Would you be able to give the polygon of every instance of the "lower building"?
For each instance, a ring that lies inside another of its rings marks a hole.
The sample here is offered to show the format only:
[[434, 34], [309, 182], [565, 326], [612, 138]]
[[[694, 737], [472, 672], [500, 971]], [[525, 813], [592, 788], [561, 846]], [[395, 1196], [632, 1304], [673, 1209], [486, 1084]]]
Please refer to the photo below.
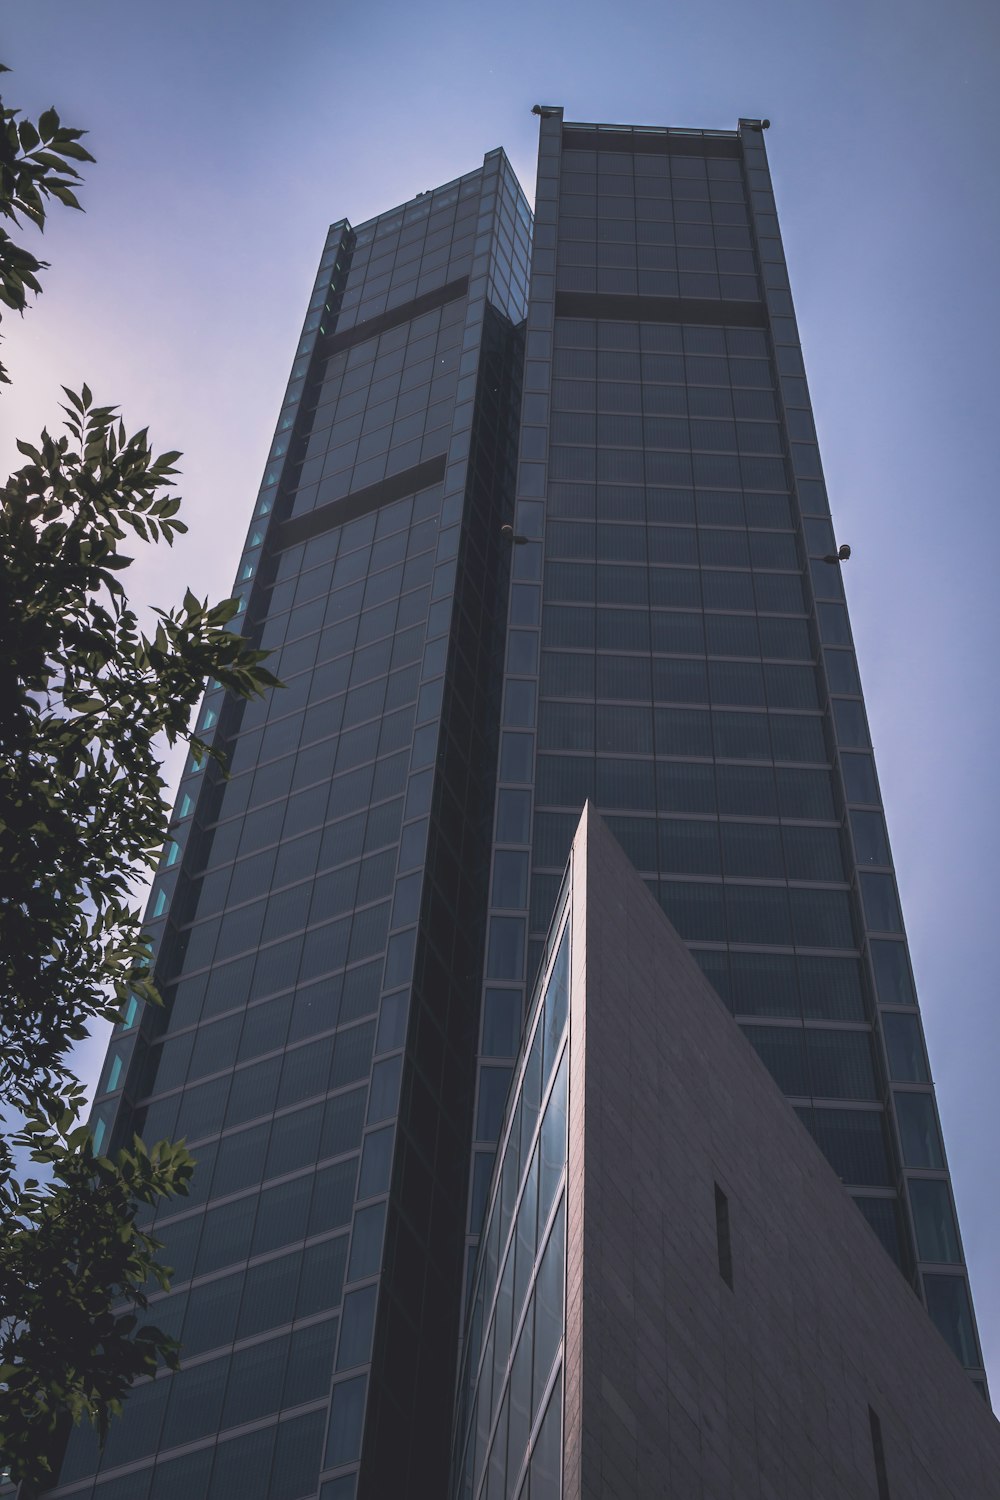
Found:
[[1000, 1495], [1000, 1428], [933, 1324], [599, 816], [587, 807], [576, 833], [507, 1106], [471, 1301], [456, 1424], [454, 1500], [650, 1500], [668, 1495], [675, 1500], [803, 1500], [993, 1500]]

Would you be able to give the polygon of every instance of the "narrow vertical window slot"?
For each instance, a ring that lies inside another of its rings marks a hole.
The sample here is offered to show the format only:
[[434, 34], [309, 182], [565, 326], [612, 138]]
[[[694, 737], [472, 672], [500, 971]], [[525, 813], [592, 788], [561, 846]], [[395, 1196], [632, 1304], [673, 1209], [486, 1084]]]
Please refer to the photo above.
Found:
[[869, 1406], [869, 1415], [874, 1461], [878, 1490], [878, 1500], [891, 1500], [888, 1480], [880, 1419], [874, 1409]]
[[727, 1196], [716, 1182], [715, 1187], [715, 1202], [718, 1262], [720, 1275], [729, 1287], [733, 1289], [733, 1268], [729, 1206]]

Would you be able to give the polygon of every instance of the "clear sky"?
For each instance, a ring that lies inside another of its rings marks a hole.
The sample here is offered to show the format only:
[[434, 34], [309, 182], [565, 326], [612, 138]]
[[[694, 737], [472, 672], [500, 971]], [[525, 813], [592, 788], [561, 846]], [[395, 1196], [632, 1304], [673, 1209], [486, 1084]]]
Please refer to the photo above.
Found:
[[58, 385], [89, 381], [99, 401], [122, 403], [127, 426], [151, 425], [154, 443], [183, 450], [188, 539], [132, 570], [138, 600], [174, 604], [188, 582], [200, 593], [228, 594], [327, 224], [343, 215], [356, 222], [478, 165], [485, 151], [502, 144], [532, 196], [538, 101], [562, 104], [571, 118], [734, 129], [738, 116], [771, 118], [768, 147], [837, 531], [855, 549], [845, 577], [987, 1365], [1000, 1401], [1000, 998], [990, 946], [1000, 884], [1000, 822], [993, 744], [1000, 736], [996, 678], [1000, 549], [997, 488], [1000, 190], [995, 141], [1000, 76], [1000, 7], [987, 0], [641, 0], [423, 0], [287, 0], [90, 0], [38, 0], [5, 13], [5, 95], [34, 113], [54, 102], [67, 123], [87, 127], [98, 166], [87, 169], [86, 216], [57, 212], [45, 237], [46, 289], [36, 309], [9, 329], [5, 357], [16, 386], [0, 396], [0, 462], [17, 462], [13, 441], [57, 420]]

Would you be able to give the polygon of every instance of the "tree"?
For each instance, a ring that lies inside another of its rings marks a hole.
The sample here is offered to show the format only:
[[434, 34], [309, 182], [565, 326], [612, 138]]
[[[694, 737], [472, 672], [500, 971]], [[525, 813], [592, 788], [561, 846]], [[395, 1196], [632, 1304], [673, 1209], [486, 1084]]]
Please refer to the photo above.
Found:
[[[155, 867], [171, 830], [160, 748], [187, 741], [198, 758], [215, 753], [190, 730], [191, 715], [209, 679], [244, 699], [277, 684], [257, 652], [234, 629], [236, 600], [209, 606], [188, 592], [180, 609], [159, 611], [152, 636], [144, 634], [121, 581], [132, 560], [121, 548], [129, 541], [170, 544], [185, 529], [173, 490], [178, 453], [154, 454], [145, 430], [128, 435], [114, 408], [95, 405], [87, 386], [66, 393], [62, 432], [17, 445], [26, 461], [0, 492], [0, 1107], [20, 1123], [0, 1146], [0, 1450], [13, 1478], [35, 1488], [46, 1484], [70, 1421], [90, 1420], [103, 1437], [134, 1379], [178, 1358], [175, 1341], [141, 1320], [149, 1284], [169, 1285], [169, 1270], [156, 1259], [160, 1244], [135, 1224], [140, 1206], [186, 1190], [194, 1164], [181, 1143], [133, 1144], [100, 1156], [80, 1118], [85, 1093], [70, 1069], [70, 1050], [96, 1018], [118, 1020], [131, 995], [157, 1005], [150, 944], [134, 900], [143, 872]], [[0, 219], [44, 228], [47, 199], [76, 207], [77, 162], [94, 160], [52, 109], [33, 124], [0, 104]], [[0, 230], [0, 301], [22, 313], [45, 265]], [[30, 1178], [16, 1164], [28, 1158], [42, 1170]]]

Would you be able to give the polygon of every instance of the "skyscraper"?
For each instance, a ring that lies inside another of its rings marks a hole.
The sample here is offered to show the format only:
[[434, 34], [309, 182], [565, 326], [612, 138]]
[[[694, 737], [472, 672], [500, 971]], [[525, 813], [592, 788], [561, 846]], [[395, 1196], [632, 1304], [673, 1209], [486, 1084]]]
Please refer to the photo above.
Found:
[[128, 1012], [112, 1041], [94, 1113], [95, 1138], [186, 1136], [199, 1163], [192, 1198], [156, 1221], [176, 1276], [155, 1318], [183, 1339], [184, 1369], [136, 1388], [100, 1462], [87, 1433], [72, 1438], [57, 1493], [127, 1500], [348, 1500], [448, 1492], [456, 1350], [521, 1024], [581, 807], [591, 798], [972, 1377], [983, 1376], [921, 1033], [759, 121], [731, 133], [564, 124], [560, 109], [542, 109], [535, 225], [502, 151], [490, 152], [481, 169], [356, 228], [340, 220], [328, 237], [238, 576], [242, 628], [273, 650], [284, 689], [247, 708], [208, 691], [199, 727], [230, 755], [231, 778], [191, 763], [180, 786], [176, 830], [150, 895], [165, 1013]]
[[[743, 120], [735, 133], [563, 123], [561, 109], [542, 110], [515, 529], [529, 540], [514, 551], [484, 1016], [535, 967], [581, 803], [591, 797], [828, 1158], [966, 1366], [981, 1380], [980, 1362], [830, 514], [764, 145], [764, 122]], [[531, 834], [519, 838], [506, 809], [530, 805]], [[481, 1063], [480, 1098], [503, 1098]], [[515, 730], [511, 698], [531, 704]], [[492, 1153], [475, 1163], [485, 1184]]]

